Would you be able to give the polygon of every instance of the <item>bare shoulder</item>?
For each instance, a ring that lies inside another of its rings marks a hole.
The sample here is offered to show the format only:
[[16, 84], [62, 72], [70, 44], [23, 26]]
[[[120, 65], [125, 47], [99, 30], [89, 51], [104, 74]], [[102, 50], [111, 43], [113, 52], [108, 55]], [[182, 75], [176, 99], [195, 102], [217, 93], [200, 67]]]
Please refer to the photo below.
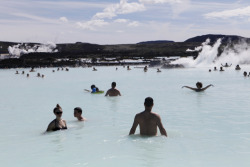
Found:
[[156, 119], [161, 119], [159, 114], [152, 112], [153, 117]]

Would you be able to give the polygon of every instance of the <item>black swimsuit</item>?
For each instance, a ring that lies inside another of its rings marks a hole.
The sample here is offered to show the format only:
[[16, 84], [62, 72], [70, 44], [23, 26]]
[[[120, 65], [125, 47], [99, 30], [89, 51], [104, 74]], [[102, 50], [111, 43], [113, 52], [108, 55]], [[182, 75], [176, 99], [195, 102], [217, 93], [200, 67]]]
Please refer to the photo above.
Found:
[[62, 128], [57, 126], [58, 124], [57, 125], [57, 120], [56, 119], [54, 120], [55, 124], [55, 128], [51, 130], [55, 131], [60, 130], [67, 129], [67, 126], [63, 127]]

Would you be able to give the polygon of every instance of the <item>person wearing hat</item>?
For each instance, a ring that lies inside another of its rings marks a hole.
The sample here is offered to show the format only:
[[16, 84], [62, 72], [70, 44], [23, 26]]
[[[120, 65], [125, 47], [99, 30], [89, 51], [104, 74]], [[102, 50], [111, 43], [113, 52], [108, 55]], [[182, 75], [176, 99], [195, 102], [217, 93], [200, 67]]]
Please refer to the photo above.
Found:
[[87, 119], [83, 117], [82, 116], [82, 109], [80, 107], [76, 107], [75, 109], [74, 107], [74, 118], [75, 116], [78, 120], [79, 121], [84, 121]]

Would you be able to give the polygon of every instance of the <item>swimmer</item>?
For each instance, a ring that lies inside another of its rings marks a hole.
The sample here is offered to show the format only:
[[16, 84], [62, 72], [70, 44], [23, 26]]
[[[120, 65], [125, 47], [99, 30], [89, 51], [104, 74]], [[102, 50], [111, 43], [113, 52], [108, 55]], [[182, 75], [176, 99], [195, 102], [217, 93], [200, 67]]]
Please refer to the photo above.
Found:
[[162, 71], [158, 68], [157, 67], [157, 72], [161, 72]]
[[55, 70], [52, 70], [52, 72], [55, 72]]
[[250, 73], [249, 71], [248, 77], [250, 77]]
[[37, 77], [40, 77], [41, 76], [40, 73], [37, 73]]
[[217, 69], [218, 68], [214, 67], [214, 71], [217, 71]]
[[148, 68], [147, 70], [147, 66], [144, 67], [144, 72], [147, 72]]
[[42, 79], [43, 78], [46, 76], [42, 75]]
[[62, 66], [61, 70], [63, 71], [64, 69]]
[[118, 70], [117, 66], [116, 69], [117, 70]]
[[223, 68], [224, 67], [230, 67], [232, 64], [229, 66], [227, 63], [224, 65], [221, 64]]
[[69, 71], [68, 67], [67, 69], [66, 67], [66, 71]]
[[241, 70], [240, 66], [238, 65], [236, 65], [235, 70]]
[[75, 116], [78, 120], [79, 121], [84, 121], [87, 119], [83, 117], [82, 116], [82, 109], [80, 107], [76, 107], [75, 109], [74, 107], [74, 118]]
[[31, 72], [35, 72], [34, 67], [32, 67], [30, 71]]
[[246, 76], [247, 78], [247, 72], [245, 70], [243, 74], [245, 78]]
[[131, 70], [129, 66], [127, 66], [127, 70]]
[[29, 77], [29, 74], [27, 74], [27, 77]]
[[93, 66], [93, 71], [97, 71], [98, 70], [94, 67]]
[[209, 72], [211, 72], [211, 69], [209, 69]]
[[19, 72], [17, 70], [15, 74], [19, 74]]
[[129, 135], [130, 135], [134, 134], [138, 125], [139, 125], [140, 129], [140, 135], [152, 136], [156, 136], [157, 134], [157, 127], [159, 128], [161, 135], [163, 135], [167, 137], [167, 133], [161, 121], [161, 119], [159, 115], [150, 111], [152, 110], [154, 104], [153, 101], [154, 100], [150, 97], [147, 97], [145, 100], [144, 105], [145, 109], [143, 112], [136, 114], [132, 127], [129, 133]]
[[220, 71], [224, 71], [223, 67], [220, 67]]
[[116, 82], [112, 82], [111, 86], [112, 88], [107, 91], [105, 95], [106, 96], [121, 96], [120, 91], [115, 88], [116, 86]]
[[53, 111], [56, 117], [57, 118], [53, 120], [48, 126], [47, 131], [46, 129], [47, 133], [49, 131], [55, 131], [60, 130], [67, 129], [66, 121], [61, 118], [62, 117], [62, 113], [63, 113], [62, 109], [58, 103], [57, 105], [54, 109]]
[[24, 70], [23, 72], [22, 70], [22, 74], [25, 74]]
[[95, 85], [91, 85], [91, 91], [92, 89], [91, 93], [95, 93], [100, 91], [99, 90]]
[[201, 87], [203, 86], [201, 82], [197, 82], [196, 84], [197, 88], [193, 88], [188, 86], [184, 86], [181, 88], [185, 88], [183, 87], [188, 88], [197, 92], [199, 92], [203, 91], [212, 86], [214, 85], [211, 84], [209, 85], [204, 88]]
[[61, 69], [57, 68], [57, 72], [58, 71]]

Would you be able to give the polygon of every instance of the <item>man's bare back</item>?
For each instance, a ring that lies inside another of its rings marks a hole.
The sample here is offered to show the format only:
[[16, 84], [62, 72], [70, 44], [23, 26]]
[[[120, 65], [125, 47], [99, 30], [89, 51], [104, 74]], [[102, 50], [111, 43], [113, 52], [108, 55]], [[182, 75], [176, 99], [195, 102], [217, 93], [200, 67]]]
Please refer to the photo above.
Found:
[[134, 121], [134, 122], [130, 131], [129, 135], [134, 134], [138, 125], [140, 126], [140, 134], [142, 135], [153, 136], [157, 135], [157, 126], [159, 129], [161, 134], [167, 136], [167, 133], [165, 129], [162, 124], [160, 116], [158, 114], [151, 112], [153, 105], [149, 107], [145, 105], [145, 103], [144, 102], [145, 107], [145, 111], [144, 111], [140, 113], [136, 114]]
[[115, 88], [116, 86], [116, 82], [112, 82], [111, 87], [113, 87], [106, 92], [105, 96], [119, 96], [117, 95], [121, 96], [120, 91]]
[[119, 96], [117, 95], [121, 96], [120, 92], [118, 91], [120, 90], [118, 90], [114, 88], [115, 89], [112, 88], [110, 89], [109, 89], [105, 95], [106, 96]]

